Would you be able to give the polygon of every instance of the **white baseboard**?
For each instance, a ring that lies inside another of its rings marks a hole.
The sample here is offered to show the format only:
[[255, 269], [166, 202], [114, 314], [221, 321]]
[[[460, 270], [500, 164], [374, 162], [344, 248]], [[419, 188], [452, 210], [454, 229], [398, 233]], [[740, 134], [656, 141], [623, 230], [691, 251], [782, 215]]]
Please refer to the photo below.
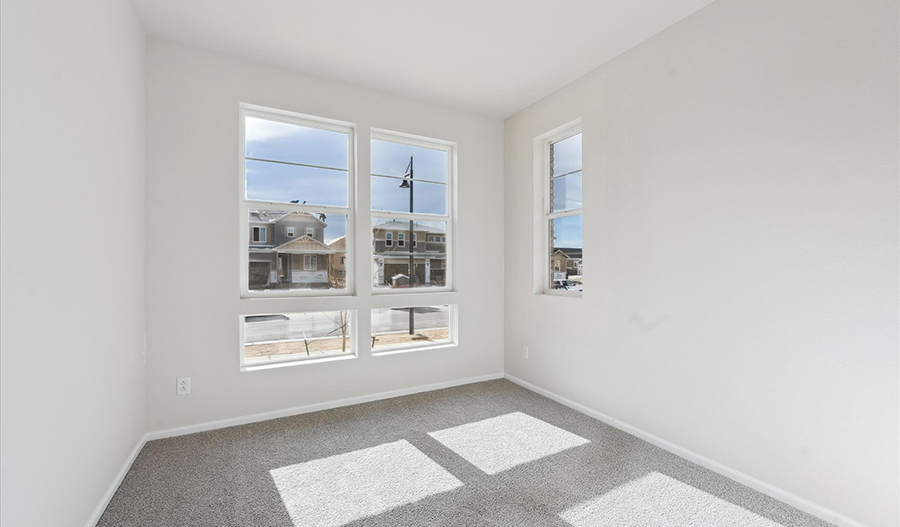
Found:
[[117, 474], [86, 523], [86, 527], [95, 527], [128, 472], [148, 439], [146, 433], [138, 442], [127, 458]]
[[320, 403], [232, 418], [202, 423], [181, 427], [149, 432], [146, 437], [147, 441], [184, 435], [263, 421], [363, 403], [468, 384], [504, 378], [503, 372], [413, 387]]
[[625, 432], [690, 461], [778, 500], [833, 524], [843, 527], [865, 527], [865, 525], [829, 509], [732, 468], [624, 422], [511, 375], [505, 373], [505, 378], [516, 384]]

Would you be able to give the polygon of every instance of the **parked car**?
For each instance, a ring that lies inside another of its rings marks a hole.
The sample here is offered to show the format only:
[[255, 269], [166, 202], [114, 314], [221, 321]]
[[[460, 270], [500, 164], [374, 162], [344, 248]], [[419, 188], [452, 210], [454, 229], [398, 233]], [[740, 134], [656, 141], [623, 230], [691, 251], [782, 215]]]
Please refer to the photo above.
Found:
[[559, 290], [576, 291], [583, 291], [583, 287], [582, 283], [572, 280], [554, 280], [553, 289]]

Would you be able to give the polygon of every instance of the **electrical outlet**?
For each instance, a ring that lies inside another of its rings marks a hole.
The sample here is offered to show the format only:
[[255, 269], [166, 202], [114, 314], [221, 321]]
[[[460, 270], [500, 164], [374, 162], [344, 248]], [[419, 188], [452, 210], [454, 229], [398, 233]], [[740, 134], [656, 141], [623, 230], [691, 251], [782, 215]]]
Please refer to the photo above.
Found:
[[188, 378], [177, 378], [177, 395], [189, 395], [191, 392], [191, 380], [188, 376]]
[[522, 350], [522, 354], [523, 358], [528, 359], [529, 357], [529, 347], [524, 345], [523, 344]]

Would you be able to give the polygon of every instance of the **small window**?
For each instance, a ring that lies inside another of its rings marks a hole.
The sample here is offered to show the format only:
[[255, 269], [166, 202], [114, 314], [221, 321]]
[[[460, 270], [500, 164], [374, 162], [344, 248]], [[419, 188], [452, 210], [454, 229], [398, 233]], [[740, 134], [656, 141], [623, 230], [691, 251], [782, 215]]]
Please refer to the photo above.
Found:
[[428, 242], [431, 243], [435, 242], [434, 241], [434, 239], [435, 237], [433, 236], [429, 236], [428, 238]]
[[313, 228], [306, 228], [306, 235], [310, 237], [314, 237], [315, 231], [315, 229]]
[[252, 241], [256, 243], [265, 243], [267, 238], [267, 227], [253, 227], [252, 237]]
[[582, 149], [582, 134], [580, 124], [566, 127], [545, 136], [542, 141], [544, 156], [544, 170], [541, 176], [545, 194], [543, 202], [543, 228], [535, 247], [542, 247], [544, 263], [543, 278], [543, 292], [581, 296], [583, 275], [583, 236]]
[[289, 227], [285, 227], [285, 235], [288, 237], [294, 237], [295, 233], [295, 228], [291, 226], [287, 226]]
[[385, 235], [385, 245], [388, 246], [392, 246], [393, 244], [393, 233], [391, 232], [386, 232]]
[[454, 343], [455, 339], [451, 325], [453, 305], [429, 305], [405, 307], [371, 309], [372, 345], [373, 353], [401, 350], [419, 349]]
[[316, 271], [318, 266], [318, 259], [317, 255], [312, 255], [308, 254], [304, 256], [303, 264], [305, 271]]
[[351, 336], [351, 311], [329, 311], [328, 312], [284, 313], [243, 316], [243, 345], [241, 367], [245, 369], [277, 364], [298, 363], [320, 359], [347, 357], [355, 357]]
[[414, 248], [417, 247], [417, 233], [414, 232], [412, 236], [413, 238], [413, 246]]
[[405, 245], [405, 233], [400, 232], [402, 233], [398, 233], [398, 246], [400, 247], [404, 247]]

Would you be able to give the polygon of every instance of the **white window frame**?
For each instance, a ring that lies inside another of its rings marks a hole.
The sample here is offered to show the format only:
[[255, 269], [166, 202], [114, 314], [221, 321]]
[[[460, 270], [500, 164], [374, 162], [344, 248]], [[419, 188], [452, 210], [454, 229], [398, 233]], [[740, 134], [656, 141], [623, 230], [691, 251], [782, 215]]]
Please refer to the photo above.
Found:
[[[550, 171], [550, 145], [584, 132], [580, 118], [534, 138], [535, 208], [535, 226], [534, 231], [537, 238], [534, 243], [535, 251], [535, 294], [582, 298], [582, 291], [553, 290], [551, 282], [551, 255], [550, 224], [555, 219], [581, 215], [584, 226], [584, 215], [583, 208], [584, 192], [582, 196], [582, 207], [565, 211], [551, 212], [550, 193], [551, 176]], [[584, 168], [584, 157], [582, 153], [582, 171]], [[584, 238], [582, 233], [582, 244], [584, 247]]]
[[399, 232], [398, 235], [397, 246], [400, 247], [405, 247], [405, 234], [407, 234], [403, 232]]
[[412, 247], [415, 248], [417, 247], [417, 233], [413, 232], [412, 238]]
[[[304, 254], [303, 265], [303, 271], [318, 271], [318, 255], [314, 254]], [[312, 262], [311, 264], [307, 262]]]
[[295, 228], [291, 226], [286, 226], [285, 229], [285, 236], [288, 237], [294, 237], [295, 235]]
[[[318, 309], [316, 310], [292, 310], [277, 312], [264, 312], [243, 314], [239, 315], [239, 342], [238, 351], [240, 372], [246, 372], [291, 366], [348, 360], [359, 358], [359, 348], [355, 345], [358, 341], [357, 336], [357, 329], [359, 325], [358, 310], [352, 309]], [[296, 314], [326, 312], [328, 311], [347, 311], [350, 315], [350, 330], [348, 335], [351, 347], [347, 354], [313, 358], [293, 358], [269, 361], [264, 363], [258, 363], [246, 364], [244, 355], [245, 337], [244, 333], [246, 317], [250, 316]]]
[[[453, 238], [456, 229], [457, 215], [456, 205], [457, 189], [456, 185], [457, 175], [457, 145], [453, 142], [382, 129], [371, 128], [370, 143], [375, 140], [395, 143], [418, 147], [444, 151], [447, 159], [446, 174], [445, 215], [371, 210], [371, 217], [407, 222], [411, 220], [416, 221], [443, 222], [446, 226], [446, 235], [450, 240], [445, 249], [446, 258], [445, 265], [445, 285], [438, 287], [418, 287], [402, 288], [372, 287], [372, 295], [388, 295], [425, 294], [455, 291], [454, 279], [455, 261]], [[373, 252], [369, 254], [369, 262], [374, 259], [374, 244], [370, 244]], [[397, 178], [399, 183], [401, 178]]]
[[[454, 347], [458, 346], [458, 304], [448, 304], [437, 302], [425, 302], [412, 305], [391, 306], [395, 309], [399, 309], [438, 305], [448, 305], [448, 341], [429, 344], [424, 344], [417, 342], [382, 347], [377, 349], [371, 347], [371, 355], [375, 357], [427, 350]], [[376, 307], [374, 305], [372, 309], [384, 309], [384, 307]], [[371, 323], [371, 309], [369, 315]]]
[[[248, 104], [241, 103], [239, 109], [239, 177], [241, 193], [238, 197], [240, 229], [240, 276], [241, 298], [274, 298], [297, 297], [352, 296], [356, 293], [355, 274], [355, 226], [356, 222], [355, 205], [356, 172], [355, 153], [356, 125], [352, 123]], [[246, 199], [245, 121], [247, 117], [252, 117], [312, 128], [343, 133], [347, 135], [347, 178], [347, 207], [287, 203]], [[247, 227], [250, 209], [264, 209], [342, 215], [347, 217], [346, 243], [348, 262], [345, 275], [345, 289], [325, 289], [249, 290], [249, 231]]]
[[385, 246], [393, 246], [393, 232], [388, 231], [386, 232], [385, 233]]
[[306, 230], [306, 236], [313, 237], [315, 236], [315, 229], [313, 228], [307, 227]]

